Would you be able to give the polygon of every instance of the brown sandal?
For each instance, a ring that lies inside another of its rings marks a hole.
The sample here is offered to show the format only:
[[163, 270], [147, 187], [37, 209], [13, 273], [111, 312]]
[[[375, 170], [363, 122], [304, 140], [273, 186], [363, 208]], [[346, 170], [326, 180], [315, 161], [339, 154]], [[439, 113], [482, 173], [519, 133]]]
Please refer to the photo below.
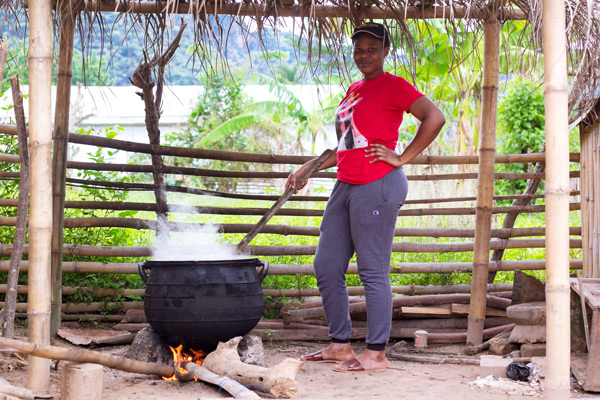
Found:
[[302, 361], [309, 362], [332, 363], [338, 363], [341, 361], [330, 359], [324, 359], [323, 357], [322, 350], [318, 351], [300, 356], [300, 360]]
[[[354, 358], [353, 359], [339, 364], [333, 367], [333, 370], [337, 372], [379, 372], [384, 371], [388, 368], [384, 368], [369, 370], [365, 370], [364, 366], [360, 362], [358, 359]], [[345, 369], [340, 369], [341, 365], [347, 368]]]

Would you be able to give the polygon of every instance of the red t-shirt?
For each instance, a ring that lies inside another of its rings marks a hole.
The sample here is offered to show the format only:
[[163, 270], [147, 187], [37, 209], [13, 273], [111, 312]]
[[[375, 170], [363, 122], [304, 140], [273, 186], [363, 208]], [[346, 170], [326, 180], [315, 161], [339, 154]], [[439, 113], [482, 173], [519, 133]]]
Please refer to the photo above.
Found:
[[370, 164], [371, 158], [365, 158], [365, 149], [372, 143], [382, 143], [392, 150], [396, 148], [403, 116], [416, 99], [424, 95], [403, 78], [385, 72], [375, 78], [366, 81], [362, 80], [352, 83], [335, 113], [335, 120], [336, 132], [339, 139], [337, 154], [337, 172], [338, 180], [353, 184], [365, 184], [378, 180], [395, 168], [388, 163], [381, 161]]

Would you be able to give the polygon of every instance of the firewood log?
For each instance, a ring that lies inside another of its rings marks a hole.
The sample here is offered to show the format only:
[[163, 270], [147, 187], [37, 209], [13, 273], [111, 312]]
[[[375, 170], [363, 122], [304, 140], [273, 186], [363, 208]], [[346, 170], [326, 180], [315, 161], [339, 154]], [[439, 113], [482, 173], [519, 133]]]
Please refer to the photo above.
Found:
[[115, 369], [130, 372], [162, 376], [172, 376], [174, 372], [174, 368], [163, 364], [138, 361], [95, 351], [85, 349], [69, 348], [47, 345], [39, 345], [32, 343], [0, 337], [0, 346], [10, 347], [18, 350], [22, 353], [42, 358], [71, 361], [85, 363], [93, 363], [100, 364]]
[[[12, 385], [4, 379], [0, 378], [0, 399], [4, 395], [9, 398], [11, 399], [15, 398], [32, 400], [35, 399], [51, 399], [54, 397], [52, 395], [35, 391], [28, 389]], [[14, 396], [12, 397], [8, 397], [9, 396]]]
[[[260, 399], [260, 396], [234, 380], [214, 373], [204, 367], [191, 362], [187, 362], [182, 365], [182, 367], [198, 379], [202, 381], [216, 385], [222, 388], [237, 399]], [[182, 379], [178, 376], [180, 380]]]
[[226, 376], [235, 380], [244, 385], [253, 385], [258, 388], [265, 390], [268, 395], [277, 398], [292, 398], [297, 392], [298, 388], [298, 384], [295, 378], [297, 373], [304, 363], [301, 361], [289, 358], [272, 367], [268, 368], [243, 363], [240, 359], [237, 350], [238, 343], [242, 340], [242, 337], [236, 337], [225, 343], [220, 342], [215, 350], [207, 355], [203, 362], [203, 366], [214, 373]]

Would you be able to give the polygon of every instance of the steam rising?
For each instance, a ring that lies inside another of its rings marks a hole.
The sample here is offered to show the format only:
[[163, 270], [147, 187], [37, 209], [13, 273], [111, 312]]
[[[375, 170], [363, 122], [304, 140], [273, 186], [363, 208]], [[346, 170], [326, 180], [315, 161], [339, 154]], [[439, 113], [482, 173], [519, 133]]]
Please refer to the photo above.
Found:
[[242, 258], [242, 256], [235, 254], [236, 246], [218, 243], [216, 239], [219, 233], [217, 225], [186, 225], [183, 229], [181, 224], [178, 225], [177, 231], [168, 229], [172, 225], [160, 224], [152, 249], [152, 254], [153, 260], [164, 261], [225, 260], [229, 259]]

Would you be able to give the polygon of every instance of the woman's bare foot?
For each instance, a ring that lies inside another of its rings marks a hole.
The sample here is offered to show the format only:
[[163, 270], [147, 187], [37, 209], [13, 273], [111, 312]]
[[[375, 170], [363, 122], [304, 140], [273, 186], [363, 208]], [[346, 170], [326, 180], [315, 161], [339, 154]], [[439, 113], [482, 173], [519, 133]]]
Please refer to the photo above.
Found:
[[348, 361], [354, 359], [355, 355], [351, 347], [350, 343], [331, 343], [328, 347], [318, 351], [310, 354], [302, 355], [300, 358], [301, 361], [306, 361], [321, 362], [325, 361], [334, 362], [343, 362]]
[[338, 372], [351, 372], [374, 371], [382, 371], [388, 368], [388, 361], [385, 355], [385, 351], [377, 351], [366, 349], [364, 353], [357, 357], [334, 366], [333, 369]]

